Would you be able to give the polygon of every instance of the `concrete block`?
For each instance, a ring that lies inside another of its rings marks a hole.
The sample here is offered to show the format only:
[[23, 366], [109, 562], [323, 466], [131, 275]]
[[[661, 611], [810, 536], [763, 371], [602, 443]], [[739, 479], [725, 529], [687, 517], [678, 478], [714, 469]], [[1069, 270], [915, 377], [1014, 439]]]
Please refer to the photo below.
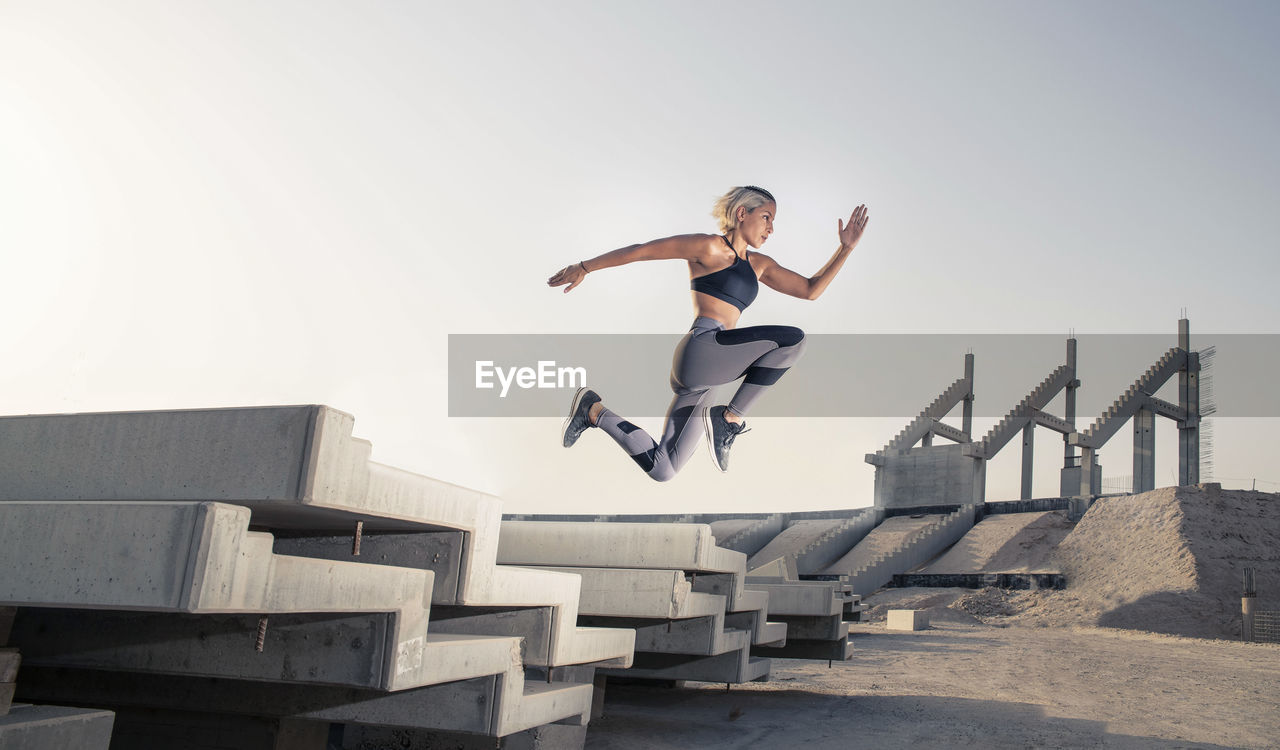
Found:
[[359, 556], [353, 554], [353, 534], [333, 535], [275, 535], [273, 551], [278, 554], [427, 570], [433, 573], [432, 603], [453, 604], [459, 600], [465, 533], [459, 531], [366, 533], [361, 535]]
[[889, 610], [887, 614], [886, 629], [890, 630], [911, 631], [924, 630], [930, 626], [926, 610]]
[[111, 750], [153, 750], [157, 748], [191, 750], [319, 750], [326, 747], [330, 733], [330, 723], [302, 721], [285, 718], [269, 718], [155, 709], [124, 709], [117, 712], [111, 740]]
[[709, 525], [702, 524], [594, 523], [507, 521], [502, 523], [497, 560], [504, 564], [567, 567], [601, 567], [681, 570], [687, 573], [718, 572], [745, 572], [746, 555], [717, 547]]
[[744, 630], [726, 629], [723, 616], [717, 617], [703, 617], [663, 622], [637, 627], [636, 632], [636, 652], [643, 652], [700, 655], [715, 655], [732, 651], [739, 651], [751, 645], [751, 632]]
[[411, 667], [426, 683], [440, 683], [520, 669], [521, 638], [428, 632], [414, 652], [397, 645], [394, 613], [343, 614], [285, 613], [269, 615], [262, 652], [255, 649], [259, 615], [181, 615], [162, 613], [23, 608], [16, 622], [14, 636], [22, 645], [28, 666], [69, 667], [256, 680], [279, 683], [334, 685], [386, 690], [388, 662], [396, 669]]
[[107, 750], [110, 743], [114, 714], [109, 711], [41, 705], [16, 704], [6, 716], [0, 717], [0, 750], [66, 750], [71, 747], [80, 750]]
[[[496, 497], [372, 462], [370, 442], [352, 437], [353, 417], [323, 405], [175, 411], [0, 417], [0, 500], [223, 500], [251, 509], [254, 526], [296, 537], [343, 537], [353, 533], [359, 521], [369, 537], [406, 532], [462, 532], [466, 540], [457, 558], [437, 561], [450, 574], [432, 594], [434, 600], [460, 605], [559, 606], [564, 585], [556, 580], [498, 571], [496, 565], [501, 503]], [[577, 614], [571, 607], [558, 617], [552, 651], [557, 664], [626, 657], [628, 634], [577, 633], [572, 626]], [[329, 549], [290, 548], [291, 552], [331, 560], [339, 543], [330, 539]], [[379, 557], [394, 541], [375, 539], [372, 543]]]
[[849, 628], [848, 623], [842, 620], [839, 614], [823, 616], [788, 616], [770, 615], [786, 626], [786, 641], [801, 640], [811, 641], [815, 640], [832, 641], [843, 640], [848, 637]]
[[636, 664], [630, 670], [600, 670], [603, 674], [612, 677], [659, 680], [686, 680], [723, 683], [740, 683], [763, 679], [767, 679], [771, 666], [769, 659], [751, 656], [748, 649], [712, 656], [693, 656], [647, 653], [637, 654]]
[[343, 737], [342, 750], [383, 750], [390, 747], [399, 750], [505, 750], [581, 750], [585, 745], [587, 726], [551, 724], [504, 736], [498, 739], [465, 733], [439, 732], [347, 725]]
[[579, 575], [581, 581], [579, 608], [580, 615], [674, 619], [712, 615], [724, 612], [727, 605], [727, 596], [694, 592], [692, 585], [680, 570], [646, 570], [638, 569], [544, 567], [539, 569]]
[[298, 685], [286, 690], [267, 682], [59, 668], [24, 667], [19, 693], [24, 700], [58, 700], [57, 695], [86, 704], [122, 708], [142, 707], [187, 710], [196, 705], [206, 712], [397, 727], [467, 732], [496, 737], [555, 722], [585, 723], [591, 707], [593, 688], [591, 683], [525, 683], [522, 670], [393, 692], [318, 685]]
[[780, 647], [753, 646], [751, 650], [752, 655], [757, 657], [839, 661], [847, 661], [853, 657], [853, 643], [847, 639], [837, 640], [819, 640], [789, 639], [785, 645]]
[[810, 581], [783, 583], [756, 583], [749, 579], [745, 587], [750, 591], [761, 591], [768, 594], [768, 610], [770, 618], [777, 619], [777, 615], [822, 615], [839, 614], [844, 608], [845, 598], [837, 589], [840, 584], [823, 581]]
[[[382, 688], [397, 689], [461, 678], [456, 671], [429, 674], [424, 665], [451, 666], [425, 657], [431, 572], [272, 554], [272, 535], [248, 531], [249, 509], [218, 503], [170, 502], [75, 502], [0, 502], [0, 527], [6, 530], [0, 550], [0, 568], [12, 571], [0, 580], [0, 603], [23, 606], [209, 613], [394, 612], [392, 641], [396, 644], [385, 661]], [[41, 559], [41, 566], [23, 565], [23, 561]]]

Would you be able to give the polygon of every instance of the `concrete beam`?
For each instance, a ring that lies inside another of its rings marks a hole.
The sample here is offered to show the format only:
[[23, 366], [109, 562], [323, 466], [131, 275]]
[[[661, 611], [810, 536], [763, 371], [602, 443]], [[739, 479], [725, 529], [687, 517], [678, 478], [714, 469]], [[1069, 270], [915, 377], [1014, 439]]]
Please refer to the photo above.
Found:
[[1133, 420], [1134, 441], [1133, 446], [1133, 493], [1146, 492], [1155, 489], [1155, 414], [1153, 410], [1144, 406], [1135, 413]]
[[935, 419], [930, 425], [929, 429], [930, 433], [943, 437], [958, 443], [966, 443], [970, 442], [970, 437], [963, 430], [955, 428]]
[[1032, 414], [1032, 419], [1034, 423], [1048, 428], [1064, 435], [1068, 435], [1076, 431], [1072, 422], [1059, 418], [1054, 415], [1036, 409]]
[[0, 750], [66, 750], [71, 747], [80, 750], [105, 750], [109, 747], [115, 715], [110, 711], [56, 706], [19, 704], [8, 715], [0, 716]]
[[592, 523], [508, 521], [502, 523], [497, 558], [502, 564], [574, 567], [602, 567], [680, 570], [687, 572], [745, 572], [746, 554], [716, 547], [709, 524]]
[[1176, 420], [1180, 422], [1186, 422], [1192, 418], [1184, 408], [1153, 396], [1150, 396], [1147, 400], [1147, 406], [1158, 415]]
[[273, 683], [94, 670], [35, 667], [24, 670], [18, 693], [26, 700], [44, 701], [75, 700], [87, 705], [116, 707], [153, 707], [249, 715], [409, 728], [460, 731], [497, 737], [558, 721], [578, 721], [584, 724], [591, 709], [592, 684], [524, 682], [522, 670], [389, 693], [344, 687], [303, 685], [284, 690]]
[[[115, 501], [225, 500], [251, 509], [253, 526], [286, 532], [281, 536], [332, 538], [334, 550], [289, 548], [294, 554], [313, 554], [321, 560], [338, 559], [358, 521], [374, 547], [405, 544], [391, 539], [395, 532], [454, 532], [466, 535], [456, 562], [447, 555], [435, 566], [449, 573], [432, 596], [448, 603], [479, 606], [569, 606], [557, 623], [576, 620], [576, 600], [558, 599], [570, 586], [548, 573], [541, 579], [496, 568], [501, 503], [496, 497], [372, 462], [370, 442], [352, 437], [353, 417], [323, 405], [177, 411], [35, 416], [0, 418], [0, 499]], [[557, 626], [553, 652], [558, 664], [585, 663], [577, 659], [622, 658], [629, 652], [629, 633], [584, 635], [583, 643], [576, 643], [578, 631]]]

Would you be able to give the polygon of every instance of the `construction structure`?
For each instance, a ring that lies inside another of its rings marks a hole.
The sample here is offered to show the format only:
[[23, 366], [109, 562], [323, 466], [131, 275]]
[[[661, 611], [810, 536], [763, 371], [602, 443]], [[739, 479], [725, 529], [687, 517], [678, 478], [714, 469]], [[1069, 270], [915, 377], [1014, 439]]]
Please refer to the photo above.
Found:
[[[688, 680], [732, 684], [768, 678], [773, 657], [842, 660], [852, 657], [848, 623], [861, 618], [863, 597], [913, 571], [929, 577], [963, 572], [927, 567], [993, 514], [1083, 514], [1098, 490], [1098, 451], [1130, 418], [1134, 419], [1135, 492], [1154, 486], [1154, 416], [1178, 421], [1180, 482], [1198, 482], [1201, 356], [1190, 350], [1189, 325], [1181, 320], [1177, 345], [1165, 353], [1084, 432], [1076, 432], [1076, 340], [1068, 339], [1066, 356], [979, 440], [973, 440], [974, 356], [965, 354], [964, 372], [868, 462], [875, 466], [875, 504], [854, 510], [745, 514], [502, 517], [499, 498], [372, 462], [370, 442], [353, 437], [354, 418], [325, 405], [0, 417], [0, 695], [0, 742], [34, 748], [156, 747], [207, 730], [210, 747], [310, 748], [387, 746], [414, 736], [415, 746], [581, 747], [591, 717], [598, 714], [607, 679]], [[1031, 499], [1034, 427], [1046, 426], [1064, 437], [1062, 497]], [[986, 462], [1022, 435], [1022, 499], [1003, 504], [985, 501]], [[1178, 373], [1178, 404], [1153, 395]], [[1044, 410], [1063, 391], [1067, 408], [1061, 418]], [[960, 428], [941, 421], [962, 406]]]
[[[1060, 478], [1060, 496], [1080, 498], [1074, 513], [1082, 513], [1091, 498], [1101, 493], [1100, 448], [1131, 418], [1134, 424], [1133, 492], [1144, 492], [1155, 487], [1155, 416], [1163, 416], [1177, 421], [1178, 428], [1179, 485], [1199, 483], [1201, 402], [1200, 385], [1201, 353], [1191, 350], [1189, 320], [1179, 319], [1177, 345], [1165, 352], [1083, 432], [1076, 431], [1076, 392], [1081, 383], [1077, 374], [1077, 339], [1067, 338], [1064, 363], [1054, 368], [979, 440], [972, 439], [972, 404], [974, 396], [974, 354], [965, 354], [963, 376], [950, 385], [879, 451], [865, 456], [866, 462], [875, 466], [875, 507], [901, 508], [982, 503], [985, 499], [986, 463], [1017, 436], [1021, 435], [1021, 499], [1030, 499], [1033, 493], [1034, 431], [1039, 425], [1062, 435], [1064, 460]], [[1178, 404], [1154, 396], [1176, 373], [1179, 384]], [[1064, 394], [1064, 414], [1058, 417], [1045, 409], [1060, 393]], [[962, 405], [960, 428], [941, 421], [958, 405]], [[935, 435], [953, 442], [935, 446]]]

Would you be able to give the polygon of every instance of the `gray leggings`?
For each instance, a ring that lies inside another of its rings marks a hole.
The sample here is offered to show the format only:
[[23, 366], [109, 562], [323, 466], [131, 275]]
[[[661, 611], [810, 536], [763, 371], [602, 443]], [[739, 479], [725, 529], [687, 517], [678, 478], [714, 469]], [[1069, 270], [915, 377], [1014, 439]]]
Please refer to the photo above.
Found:
[[737, 415], [744, 416], [754, 403], [802, 354], [805, 344], [804, 332], [795, 327], [768, 325], [726, 330], [720, 321], [699, 316], [677, 346], [674, 355], [670, 383], [675, 395], [667, 412], [661, 440], [656, 443], [645, 431], [605, 408], [600, 414], [597, 425], [613, 438], [650, 477], [658, 481], [670, 480], [690, 458], [704, 434], [697, 420], [712, 387], [745, 378], [727, 407]]

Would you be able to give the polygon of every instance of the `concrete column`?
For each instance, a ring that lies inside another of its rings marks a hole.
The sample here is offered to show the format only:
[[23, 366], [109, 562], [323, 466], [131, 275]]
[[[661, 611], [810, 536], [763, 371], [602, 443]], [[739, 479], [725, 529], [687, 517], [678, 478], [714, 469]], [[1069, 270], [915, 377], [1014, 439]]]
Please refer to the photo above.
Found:
[[1154, 452], [1155, 430], [1155, 412], [1148, 407], [1141, 407], [1133, 417], [1134, 440], [1133, 449], [1133, 493], [1139, 493], [1154, 490], [1155, 478], [1155, 456]]
[[1199, 379], [1200, 366], [1198, 353], [1188, 351], [1187, 367], [1179, 373], [1179, 406], [1186, 411], [1188, 417], [1186, 421], [1179, 423], [1179, 485], [1199, 484], [1200, 480], [1199, 466], [1200, 462], [1199, 423], [1200, 416]]
[[1092, 481], [1092, 477], [1096, 460], [1096, 454], [1095, 449], [1086, 446], [1082, 446], [1080, 460], [1080, 485], [1076, 496], [1087, 498], [1093, 494]]
[[973, 386], [974, 366], [974, 355], [971, 353], [966, 353], [964, 361], [964, 376], [969, 384], [969, 392], [962, 402], [962, 431], [968, 438], [972, 439]]
[[[1066, 364], [1070, 368], [1071, 379], [1067, 385], [1065, 393], [1065, 413], [1064, 418], [1070, 425], [1075, 426], [1076, 412], [1076, 390], [1078, 386], [1078, 381], [1076, 377], [1077, 349], [1077, 341], [1074, 337], [1067, 339]], [[1064, 435], [1064, 468], [1073, 467], [1075, 455], [1074, 447], [1066, 440], [1068, 436]]]
[[1032, 495], [1034, 435], [1035, 421], [1028, 421], [1022, 431], [1022, 454], [1021, 499], [1030, 499]]

